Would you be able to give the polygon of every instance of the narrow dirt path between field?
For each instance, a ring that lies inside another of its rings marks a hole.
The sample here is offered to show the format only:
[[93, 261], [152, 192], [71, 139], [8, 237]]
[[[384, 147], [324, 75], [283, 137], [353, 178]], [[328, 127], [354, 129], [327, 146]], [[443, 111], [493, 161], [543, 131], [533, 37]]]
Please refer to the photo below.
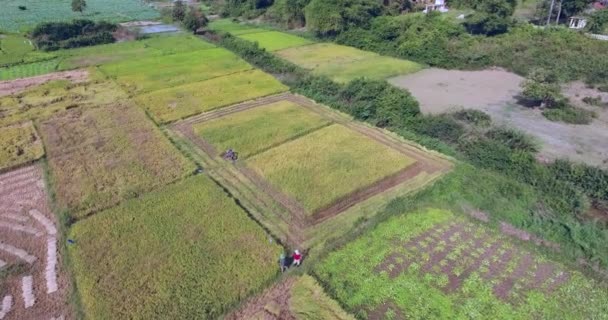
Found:
[[89, 77], [89, 71], [82, 69], [78, 70], [59, 72], [38, 76], [6, 81], [0, 81], [0, 97], [13, 94], [19, 93], [32, 87], [40, 85], [53, 80], [68, 80], [74, 83], [79, 83], [87, 81]]
[[224, 320], [258, 319], [271, 320], [295, 320], [296, 318], [290, 311], [289, 303], [291, 296], [291, 290], [297, 278], [295, 277], [289, 277], [284, 280], [274, 285], [263, 293], [254, 297], [248, 301], [240, 308], [227, 315]]

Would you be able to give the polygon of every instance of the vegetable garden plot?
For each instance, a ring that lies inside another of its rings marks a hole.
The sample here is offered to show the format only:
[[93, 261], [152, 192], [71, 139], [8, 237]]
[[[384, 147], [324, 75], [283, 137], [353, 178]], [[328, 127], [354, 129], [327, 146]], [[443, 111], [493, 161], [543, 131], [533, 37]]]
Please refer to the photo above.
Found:
[[[230, 191], [249, 210], [251, 214], [282, 240], [295, 247], [310, 248], [322, 245], [330, 237], [345, 233], [359, 219], [371, 217], [392, 199], [415, 191], [431, 183], [450, 170], [451, 164], [446, 159], [423, 150], [381, 130], [357, 123], [350, 118], [326, 107], [317, 105], [307, 99], [286, 93], [236, 105], [201, 114], [175, 123], [171, 126], [174, 139], [217, 181]], [[228, 143], [240, 156], [234, 164], [221, 157]], [[319, 126], [309, 124], [311, 113], [319, 116], [326, 122]], [[293, 135], [292, 127], [301, 120], [302, 134]], [[295, 107], [301, 108], [300, 115], [285, 117], [295, 111]], [[267, 172], [256, 171], [256, 166], [263, 167]], [[264, 123], [264, 118], [273, 119], [272, 123]], [[366, 171], [361, 167], [371, 167], [372, 171]], [[320, 183], [310, 179], [321, 179]]]
[[88, 214], [114, 205], [124, 199], [138, 196], [150, 190], [177, 180], [193, 172], [194, 166], [180, 154], [146, 116], [142, 110], [130, 104], [116, 101], [114, 104], [96, 108], [79, 108], [60, 113], [48, 120], [41, 123], [40, 132], [46, 148], [50, 170], [53, 178], [58, 204], [63, 208], [67, 208], [72, 217], [80, 218]]
[[157, 122], [166, 123], [181, 119], [207, 111], [236, 103], [274, 94], [288, 90], [288, 88], [280, 83], [273, 77], [259, 70], [251, 70], [184, 85], [156, 91], [138, 96], [134, 99], [138, 104], [150, 112]]
[[78, 245], [68, 248], [74, 265], [76, 279], [85, 313], [89, 319], [151, 319], [155, 318], [172, 319], [216, 319], [234, 305], [260, 289], [275, 277], [277, 270], [275, 261], [281, 249], [279, 245], [268, 241], [268, 235], [212, 181], [207, 177], [200, 175], [185, 180], [139, 198], [130, 200], [116, 207], [76, 223], [68, 234]]
[[71, 310], [67, 303], [70, 285], [69, 279], [64, 272], [60, 249], [58, 229], [55, 217], [49, 207], [47, 193], [43, 179], [43, 171], [39, 166], [34, 165], [17, 169], [0, 175], [0, 319], [44, 319], [64, 317], [71, 318]]
[[12, 125], [4, 127], [0, 127], [0, 170], [2, 170], [36, 160], [40, 158], [44, 155], [44, 150], [39, 137], [31, 121], [20, 124]]
[[263, 32], [250, 33], [238, 35], [239, 38], [253, 42], [257, 42], [260, 47], [268, 51], [275, 51], [290, 48], [300, 47], [306, 45], [312, 44], [313, 42], [307, 39], [286, 33], [275, 31], [269, 31]]
[[413, 319], [436, 318], [485, 318], [490, 314], [497, 319], [559, 319], [604, 318], [608, 309], [608, 291], [597, 283], [581, 274], [516, 245], [512, 239], [498, 234], [446, 211], [427, 209], [391, 219], [338, 251], [330, 254], [314, 271], [332, 290], [340, 302], [350, 310], [371, 318], [383, 318], [391, 314], [394, 318], [405, 319], [405, 315]]

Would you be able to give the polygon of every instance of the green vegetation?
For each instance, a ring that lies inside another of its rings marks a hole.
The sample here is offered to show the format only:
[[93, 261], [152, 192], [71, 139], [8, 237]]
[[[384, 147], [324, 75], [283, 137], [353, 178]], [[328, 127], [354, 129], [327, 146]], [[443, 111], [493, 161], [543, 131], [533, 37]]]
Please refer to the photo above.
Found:
[[269, 30], [259, 28], [255, 28], [244, 24], [240, 24], [229, 19], [220, 19], [212, 21], [208, 26], [208, 29], [219, 32], [227, 32], [235, 36], [242, 35], [250, 33], [262, 32], [266, 32]]
[[0, 170], [6, 169], [15, 166], [33, 161], [41, 158], [44, 154], [44, 149], [32, 123], [30, 121], [25, 123], [4, 127], [0, 127]]
[[163, 55], [140, 59], [136, 61], [124, 61], [117, 63], [103, 65], [100, 68], [105, 74], [117, 79], [118, 82], [130, 91], [138, 93], [147, 92], [205, 80], [229, 74], [249, 70], [253, 67], [226, 49], [216, 48], [170, 55]]
[[423, 69], [421, 65], [410, 61], [383, 56], [376, 56], [367, 59], [355, 61], [350, 63], [343, 64], [337, 63], [332, 63], [314, 70], [314, 73], [329, 77], [335, 81], [341, 83], [347, 83], [356, 79], [361, 78], [372, 80], [380, 80], [399, 75], [404, 75], [417, 72]]
[[36, 52], [34, 47], [30, 40], [22, 36], [9, 34], [10, 35], [4, 35], [0, 34], [0, 67], [4, 67], [24, 63], [28, 63], [52, 59], [56, 55], [40, 52]]
[[[73, 19], [83, 18], [98, 21], [104, 20], [108, 21], [117, 22], [136, 20], [156, 19], [159, 16], [157, 12], [140, 1], [134, 0], [86, 0], [87, 6], [83, 14], [72, 11], [71, 0], [59, 0], [55, 1], [39, 0], [6, 0], [2, 3], [3, 9], [0, 13], [0, 30], [14, 32], [27, 30], [39, 23], [53, 21], [69, 21]], [[25, 6], [27, 10], [20, 10], [18, 6]]]
[[146, 116], [142, 110], [128, 103], [115, 102], [111, 105], [95, 108], [76, 108], [56, 115], [50, 119], [41, 123], [40, 132], [46, 147], [48, 161], [58, 203], [61, 208], [70, 209], [69, 214], [74, 218], [80, 218], [90, 213], [113, 206], [123, 199], [139, 196], [152, 189], [172, 182], [187, 175], [194, 170], [194, 166], [181, 156]]
[[[327, 285], [329, 290], [347, 309], [362, 318], [379, 313], [381, 317], [391, 313], [381, 307], [387, 303], [394, 314], [404, 314], [413, 319], [442, 318], [485, 318], [490, 314], [497, 319], [529, 319], [530, 315], [545, 319], [606, 318], [608, 295], [604, 287], [578, 273], [518, 247], [507, 238], [471, 223], [447, 211], [432, 209], [422, 209], [407, 214], [392, 218], [343, 248], [329, 255], [315, 270], [316, 275]], [[455, 225], [460, 225], [461, 231], [450, 234], [447, 230]], [[511, 258], [505, 261], [500, 258], [508, 252]], [[441, 234], [447, 235], [436, 240]], [[548, 291], [548, 286], [556, 287]]]
[[413, 164], [414, 160], [361, 134], [340, 125], [332, 125], [264, 152], [249, 159], [247, 163], [275, 186], [297, 200], [313, 215], [316, 211], [330, 205], [338, 199], [360, 189], [368, 186], [381, 179], [397, 172]]
[[167, 187], [163, 189], [126, 202], [119, 206], [77, 223], [70, 230], [69, 237], [77, 242], [68, 249], [72, 261], [77, 285], [86, 317], [92, 319], [121, 319], [130, 318], [149, 319], [163, 317], [175, 319], [198, 318], [216, 318], [240, 301], [259, 290], [269, 281], [273, 279], [277, 271], [275, 260], [281, 249], [277, 244], [269, 244], [267, 235], [230, 199], [209, 178], [197, 176]]
[[290, 292], [291, 299], [289, 305], [291, 313], [298, 319], [324, 319], [347, 320], [355, 319], [344, 311], [337, 302], [328, 297], [327, 295], [312, 276], [304, 275], [296, 280]]
[[275, 51], [290, 48], [299, 47], [313, 43], [310, 40], [296, 36], [281, 32], [275, 31], [269, 31], [267, 32], [262, 32], [250, 33], [238, 35], [238, 37], [248, 41], [257, 42], [261, 48], [270, 51]]
[[286, 87], [269, 75], [258, 70], [237, 73], [208, 80], [156, 91], [136, 97], [135, 101], [150, 112], [158, 122], [165, 123], [185, 118], [192, 115], [252, 99], [286, 91]]
[[343, 46], [330, 43], [319, 43], [299, 48], [289, 49], [278, 52], [277, 54], [281, 57], [303, 68], [313, 70], [336, 63], [346, 64], [348, 63], [373, 57], [378, 55], [371, 52], [362, 51], [352, 47]]
[[115, 41], [113, 33], [118, 29], [118, 25], [106, 22], [96, 22], [89, 20], [74, 20], [70, 22], [52, 22], [42, 23], [38, 25], [31, 31], [30, 35], [35, 44], [38, 49], [46, 51], [53, 51], [61, 49], [65, 49], [90, 46], [94, 45], [112, 43]]
[[327, 125], [330, 122], [319, 115], [291, 102], [283, 101], [241, 112], [198, 124], [193, 127], [194, 131], [205, 140], [213, 144], [220, 152], [231, 148], [239, 153], [240, 157], [247, 157]]
[[66, 80], [52, 81], [45, 84], [15, 95], [0, 97], [0, 109], [4, 110], [0, 116], [0, 125], [4, 126], [10, 124], [23, 122], [29, 120], [44, 120], [56, 113], [76, 106], [87, 107], [92, 107], [111, 103], [116, 100], [126, 98], [125, 94], [113, 83], [105, 81], [94, 80], [86, 83], [74, 84]]
[[41, 75], [53, 72], [57, 70], [58, 62], [57, 58], [45, 61], [22, 64], [19, 64], [7, 67], [0, 68], [0, 80], [10, 80]]

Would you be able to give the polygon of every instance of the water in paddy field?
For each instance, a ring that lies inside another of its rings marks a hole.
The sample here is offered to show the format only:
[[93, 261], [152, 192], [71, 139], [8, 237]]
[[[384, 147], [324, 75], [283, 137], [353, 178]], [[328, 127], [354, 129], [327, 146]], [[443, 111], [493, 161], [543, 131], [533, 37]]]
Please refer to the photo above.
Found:
[[179, 28], [173, 25], [161, 24], [159, 25], [143, 26], [139, 28], [140, 32], [143, 34], [169, 33], [178, 32], [181, 30]]

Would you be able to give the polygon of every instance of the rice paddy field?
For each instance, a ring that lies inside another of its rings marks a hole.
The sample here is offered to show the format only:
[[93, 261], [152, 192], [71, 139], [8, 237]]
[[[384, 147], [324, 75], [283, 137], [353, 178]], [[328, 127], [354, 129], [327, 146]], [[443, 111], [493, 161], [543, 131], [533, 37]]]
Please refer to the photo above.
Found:
[[69, 248], [84, 311], [88, 319], [145, 319], [168, 318], [174, 319], [217, 318], [242, 299], [259, 290], [276, 275], [277, 269], [275, 265], [280, 249], [276, 243], [269, 243], [267, 235], [219, 188], [209, 179], [203, 176], [196, 176], [133, 200], [129, 200], [119, 206], [77, 223], [70, 229], [69, 236], [79, 244]]
[[161, 132], [146, 116], [142, 110], [128, 103], [118, 102], [98, 108], [79, 108], [60, 113], [40, 124], [41, 132], [46, 148], [49, 165], [56, 188], [57, 199], [60, 206], [69, 209], [72, 216], [78, 218], [88, 214], [114, 205], [123, 199], [138, 196], [152, 189], [182, 178], [194, 171], [193, 165], [177, 152]]
[[7, 35], [0, 34], [0, 67], [6, 67], [15, 64], [39, 61], [44, 60], [48, 60], [54, 57], [54, 54], [36, 51], [31, 41], [24, 36], [13, 34], [5, 34]]
[[441, 319], [454, 318], [485, 319], [489, 316], [499, 319], [605, 319], [608, 311], [608, 292], [594, 280], [519, 245], [509, 238], [448, 211], [435, 209], [424, 209], [392, 218], [339, 250], [332, 253], [315, 269], [315, 273], [346, 309], [361, 318], [380, 319]]
[[31, 121], [26, 123], [12, 125], [4, 127], [0, 127], [0, 170], [4, 170], [11, 167], [31, 162], [40, 158], [44, 155], [44, 150], [39, 137]]
[[[86, 0], [87, 8], [82, 14], [71, 11], [71, 0], [3, 0], [0, 15], [0, 31], [9, 32], [13, 32], [26, 31], [32, 28], [40, 22], [59, 21], [67, 21], [78, 18], [82, 18], [94, 20], [102, 20], [118, 22], [137, 20], [155, 19], [159, 17], [159, 13], [140, 0]], [[20, 9], [19, 6], [25, 7], [25, 10]]]
[[412, 165], [415, 161], [361, 134], [340, 125], [332, 125], [257, 155], [247, 160], [247, 164], [276, 187], [297, 200], [311, 214], [330, 205], [339, 199], [357, 190], [365, 187], [388, 176], [396, 173]]
[[210, 24], [210, 29], [217, 31], [227, 32], [242, 39], [257, 43], [262, 48], [275, 53], [276, 55], [316, 74], [327, 76], [340, 83], [346, 83], [361, 77], [376, 80], [413, 73], [421, 70], [424, 66], [411, 61], [378, 55], [378, 54], [332, 43], [317, 43], [302, 37], [283, 32], [266, 30], [266, 33], [255, 27], [227, 20], [218, 20]]

